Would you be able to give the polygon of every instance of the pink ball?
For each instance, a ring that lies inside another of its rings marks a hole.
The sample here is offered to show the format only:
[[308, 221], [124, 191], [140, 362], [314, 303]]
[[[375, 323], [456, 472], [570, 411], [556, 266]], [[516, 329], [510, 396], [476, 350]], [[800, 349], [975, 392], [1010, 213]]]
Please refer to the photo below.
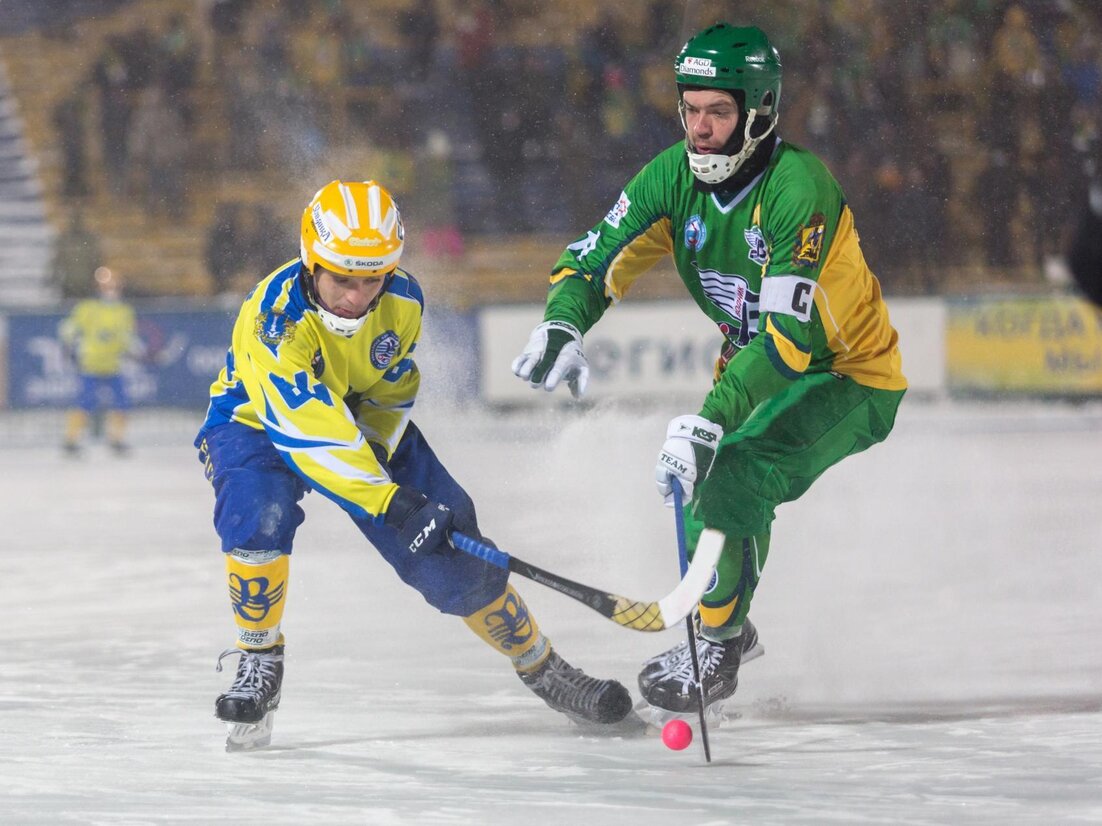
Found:
[[689, 724], [683, 720], [679, 719], [673, 719], [666, 723], [661, 734], [663, 743], [671, 750], [682, 750], [686, 748], [691, 744], [693, 737], [693, 731]]

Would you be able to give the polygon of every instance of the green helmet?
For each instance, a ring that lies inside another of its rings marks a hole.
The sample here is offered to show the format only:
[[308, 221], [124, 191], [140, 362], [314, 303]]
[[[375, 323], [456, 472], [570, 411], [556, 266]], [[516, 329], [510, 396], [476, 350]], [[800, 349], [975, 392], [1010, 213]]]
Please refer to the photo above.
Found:
[[687, 140], [690, 165], [698, 178], [708, 183], [718, 183], [734, 173], [775, 125], [781, 91], [782, 69], [779, 55], [762, 30], [756, 27], [736, 27], [726, 23], [717, 23], [699, 32], [687, 41], [676, 58], [674, 68], [680, 95], [689, 87], [716, 89], [732, 93], [743, 114], [743, 133], [732, 136], [734, 155], [696, 155]]

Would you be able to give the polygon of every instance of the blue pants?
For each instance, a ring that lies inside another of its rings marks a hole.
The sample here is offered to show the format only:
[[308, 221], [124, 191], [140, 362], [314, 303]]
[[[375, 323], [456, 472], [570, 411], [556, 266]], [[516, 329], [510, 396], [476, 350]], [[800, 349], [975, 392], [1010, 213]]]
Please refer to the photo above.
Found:
[[[211, 429], [199, 441], [199, 457], [215, 490], [214, 524], [225, 552], [240, 549], [291, 552], [296, 530], [306, 516], [298, 503], [310, 489], [307, 483], [284, 462], [265, 432], [232, 422]], [[461, 552], [414, 554], [397, 541], [397, 532], [391, 527], [352, 517], [355, 524], [407, 584], [419, 591], [428, 602], [443, 613], [466, 616], [486, 606], [504, 592], [509, 572]], [[452, 509], [458, 531], [485, 540], [479, 531], [473, 501], [440, 462], [417, 427], [411, 422], [387, 465], [393, 482], [419, 491]]]
[[77, 398], [77, 406], [87, 412], [91, 412], [101, 408], [120, 410], [127, 410], [130, 406], [130, 402], [123, 378], [120, 374], [104, 375], [98, 375], [80, 374], [80, 386]]

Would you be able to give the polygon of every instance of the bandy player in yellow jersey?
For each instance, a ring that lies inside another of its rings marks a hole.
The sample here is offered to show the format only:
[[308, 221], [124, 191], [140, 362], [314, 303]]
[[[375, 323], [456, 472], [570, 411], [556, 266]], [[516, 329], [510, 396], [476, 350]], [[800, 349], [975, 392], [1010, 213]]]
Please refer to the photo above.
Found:
[[[798, 498], [830, 466], [885, 439], [906, 388], [899, 349], [878, 282], [863, 258], [853, 216], [839, 184], [816, 156], [775, 134], [781, 95], [781, 62], [762, 30], [719, 23], [692, 36], [675, 59], [674, 75], [685, 138], [656, 156], [631, 180], [603, 220], [567, 248], [553, 268], [545, 314], [512, 369], [533, 387], [553, 390], [562, 379], [580, 396], [589, 375], [581, 338], [651, 265], [670, 254], [690, 296], [723, 338], [713, 384], [697, 411], [671, 420], [654, 471], [659, 491], [669, 504], [675, 477], [691, 503], [683, 518], [690, 552], [705, 527], [727, 535], [716, 578], [699, 603], [696, 645], [705, 705], [721, 702], [736, 692], [739, 663], [763, 652], [748, 612], [767, 557], [775, 507]], [[639, 676], [640, 691], [659, 717], [698, 711], [688, 641], [645, 662]]]
[[60, 325], [59, 334], [63, 346], [76, 361], [80, 383], [76, 405], [68, 412], [63, 445], [65, 452], [71, 455], [78, 454], [90, 417], [106, 409], [105, 426], [108, 445], [116, 453], [125, 453], [128, 447], [125, 440], [126, 414], [130, 407], [130, 399], [122, 373], [123, 362], [126, 357], [139, 355], [141, 348], [137, 334], [134, 308], [122, 300], [121, 282], [117, 273], [103, 265], [95, 270], [94, 279], [98, 296], [80, 301]]
[[236, 680], [216, 701], [216, 716], [230, 724], [229, 748], [253, 747], [270, 741], [271, 715], [279, 704], [285, 645], [280, 625], [288, 594], [290, 553], [304, 514], [298, 502], [313, 489], [339, 505], [403, 580], [441, 612], [460, 617], [480, 639], [509, 658], [524, 684], [551, 707], [580, 722], [602, 725], [618, 722], [631, 711], [631, 696], [619, 682], [592, 678], [566, 663], [552, 647], [502, 569], [455, 550], [448, 541], [453, 530], [484, 541], [471, 498], [442, 465], [410, 417], [421, 379], [413, 357], [421, 332], [424, 298], [416, 279], [399, 267], [405, 235], [398, 207], [380, 183], [337, 181], [320, 188], [302, 214], [300, 255], [261, 280], [245, 300], [234, 327], [226, 365], [212, 386], [209, 411], [195, 442], [215, 492], [214, 522], [224, 553], [228, 588], [237, 630], [237, 645], [221, 655], [239, 654]]

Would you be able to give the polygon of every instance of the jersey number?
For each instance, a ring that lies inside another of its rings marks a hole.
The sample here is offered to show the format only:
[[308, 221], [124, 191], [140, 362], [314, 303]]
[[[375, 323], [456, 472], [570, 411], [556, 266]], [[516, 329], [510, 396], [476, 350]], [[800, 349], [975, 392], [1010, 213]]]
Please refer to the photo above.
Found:
[[310, 378], [306, 371], [299, 371], [293, 376], [294, 384], [274, 373], [270, 374], [270, 379], [290, 409], [295, 410], [312, 399], [316, 399], [329, 406], [333, 406], [331, 396], [327, 387], [321, 383], [310, 386]]

